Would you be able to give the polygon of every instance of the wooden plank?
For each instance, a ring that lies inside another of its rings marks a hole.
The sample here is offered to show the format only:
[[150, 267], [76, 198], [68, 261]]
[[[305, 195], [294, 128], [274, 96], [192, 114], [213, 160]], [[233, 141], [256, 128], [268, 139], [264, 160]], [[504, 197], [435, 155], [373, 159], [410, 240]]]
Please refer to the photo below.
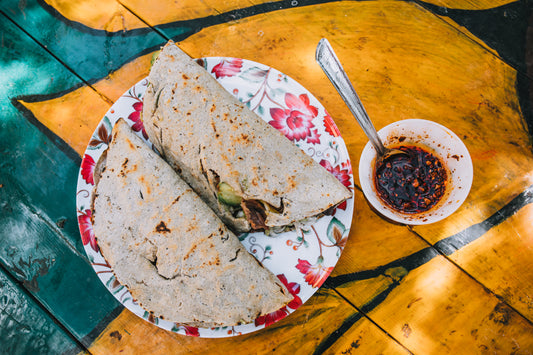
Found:
[[[450, 254], [450, 258], [473, 277], [528, 319], [533, 322], [533, 269], [529, 266], [533, 257], [533, 234], [530, 229], [533, 224], [533, 186], [510, 201], [507, 209], [500, 211], [485, 224], [473, 226], [459, 235], [451, 237], [438, 243], [437, 247]], [[470, 242], [465, 247], [456, 248], [466, 241]]]
[[[43, 2], [36, 0], [25, 1], [21, 6], [8, 0], [2, 0], [0, 3], [3, 13], [42, 45], [84, 81], [90, 83], [105, 78], [124, 65], [138, 57], [154, 50], [166, 42], [165, 38], [147, 26], [133, 30], [110, 32], [88, 27], [74, 20], [64, 17], [52, 7]], [[190, 28], [182, 26], [177, 26], [168, 32], [175, 36], [188, 32]], [[102, 21], [107, 21], [109, 17], [104, 17]], [[107, 16], [101, 12], [100, 16]]]
[[[359, 227], [352, 230], [345, 250], [336, 268], [326, 283], [333, 287], [393, 337], [413, 353], [470, 353], [480, 351], [508, 353], [519, 348], [526, 353], [533, 348], [533, 324], [499, 298], [446, 259], [435, 249], [401, 226], [392, 225], [376, 216], [365, 204], [361, 193], [356, 193], [356, 201], [359, 206], [354, 224]], [[531, 285], [531, 277], [522, 271], [523, 277], [517, 276], [525, 287], [524, 291], [508, 288], [510, 304], [518, 298], [525, 298]], [[486, 269], [475, 273], [482, 282], [492, 278], [492, 270], [498, 268], [499, 260], [487, 260]], [[478, 255], [467, 252], [474, 244], [461, 249], [458, 253], [465, 251], [465, 258], [475, 266]], [[404, 245], [418, 245], [419, 249], [403, 256], [399, 251], [410, 252]], [[395, 253], [391, 260], [383, 259], [382, 248], [388, 248], [384, 254]], [[522, 270], [524, 266], [523, 260], [517, 260], [516, 268]], [[502, 255], [516, 255], [507, 249]], [[493, 284], [500, 282], [501, 278], [494, 276]], [[525, 252], [523, 258], [531, 259], [530, 254]]]
[[86, 351], [76, 341], [50, 318], [31, 297], [0, 269], [0, 339], [0, 353], [15, 355], [20, 354], [73, 354]]
[[[65, 18], [82, 24], [93, 29], [102, 30], [109, 32], [128, 31], [134, 29], [143, 28], [147, 26], [135, 15], [122, 6], [118, 1], [87, 0], [81, 1], [55, 0], [45, 0], [44, 2], [60, 14]], [[151, 7], [160, 11], [160, 6], [151, 6]]]
[[413, 353], [472, 353], [477, 352], [494, 353], [533, 352], [533, 325], [518, 314], [458, 269], [441, 256], [437, 256], [427, 263], [407, 274], [379, 307], [368, 315], [394, 337], [400, 340]]
[[207, 353], [212, 354], [224, 354], [230, 352], [236, 354], [269, 354], [275, 351], [283, 354], [297, 351], [302, 354], [321, 353], [331, 348], [327, 340], [335, 330], [342, 327], [346, 321], [350, 327], [350, 333], [344, 335], [342, 341], [335, 345], [335, 349], [350, 351], [351, 347], [363, 352], [381, 350], [385, 353], [405, 354], [406, 350], [377, 327], [363, 317], [334, 291], [327, 288], [321, 288], [308, 302], [288, 317], [261, 331], [229, 338], [198, 338], [170, 333], [153, 326], [126, 310], [111, 323], [89, 349], [92, 354], [103, 354], [116, 353], [135, 354], [139, 353], [166, 354], [170, 353], [189, 354]]
[[474, 2], [466, 1], [462, 2], [456, 1], [432, 1], [436, 6], [426, 2], [420, 4], [425, 8], [435, 14], [476, 43], [485, 48], [492, 48], [497, 55], [505, 62], [517, 69], [525, 72], [525, 50], [528, 45], [528, 29], [530, 21], [529, 15], [531, 11], [528, 3], [524, 1], [488, 1]]
[[[2, 111], [0, 138], [0, 229], [2, 244], [0, 251], [0, 261], [4, 269], [25, 288], [78, 339], [82, 339], [94, 329], [104, 317], [119, 305], [100, 282], [84, 254], [77, 224], [75, 201], [76, 182], [79, 169], [79, 158], [65, 142], [53, 134], [18, 103], [17, 98], [36, 92], [53, 96], [55, 90], [60, 90], [66, 86], [79, 86], [82, 82], [1, 14], [0, 25], [3, 49], [0, 59], [0, 71], [7, 84], [0, 98]], [[105, 101], [98, 97], [100, 104], [105, 105]]]
[[429, 0], [425, 3], [433, 4], [441, 7], [445, 7], [450, 9], [471, 10], [482, 10], [491, 9], [512, 3], [517, 1], [515, 0], [458, 0]]
[[[38, 208], [34, 202], [29, 199], [14, 179], [0, 173], [1, 188], [0, 193], [1, 200], [0, 233], [3, 237], [0, 252], [0, 261], [5, 269], [15, 278], [67, 329], [80, 341], [87, 345], [93, 340], [85, 338], [107, 315], [118, 307], [122, 307], [107, 290], [97, 277], [85, 256], [77, 251], [66, 239], [51, 221], [44, 210]], [[72, 211], [70, 218], [75, 218], [75, 210]]]
[[[120, 2], [152, 26], [167, 24], [182, 21], [202, 19], [204, 24], [209, 22], [210, 18], [214, 17], [221, 14], [230, 12], [241, 9], [248, 8], [252, 6], [272, 2], [267, 0], [239, 0], [228, 2], [229, 1], [207, 0], [202, 1], [188, 0], [176, 2], [172, 0], [167, 0], [159, 1], [157, 7], [153, 6], [141, 0], [125, 0]], [[281, 8], [284, 4], [278, 1], [277, 9]], [[164, 26], [160, 29], [166, 33]]]

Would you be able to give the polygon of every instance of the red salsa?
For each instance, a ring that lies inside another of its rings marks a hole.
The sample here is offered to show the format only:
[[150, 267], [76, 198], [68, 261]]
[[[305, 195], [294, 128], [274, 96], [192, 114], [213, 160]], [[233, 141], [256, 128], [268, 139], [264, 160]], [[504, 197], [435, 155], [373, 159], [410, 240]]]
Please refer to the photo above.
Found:
[[375, 184], [378, 194], [389, 206], [398, 211], [413, 214], [423, 212], [428, 210], [436, 204], [442, 197], [445, 191], [447, 179], [447, 172], [439, 158], [424, 149], [417, 146], [402, 146], [397, 149], [405, 151], [406, 155], [401, 154], [395, 155], [384, 161], [379, 162], [375, 169]]

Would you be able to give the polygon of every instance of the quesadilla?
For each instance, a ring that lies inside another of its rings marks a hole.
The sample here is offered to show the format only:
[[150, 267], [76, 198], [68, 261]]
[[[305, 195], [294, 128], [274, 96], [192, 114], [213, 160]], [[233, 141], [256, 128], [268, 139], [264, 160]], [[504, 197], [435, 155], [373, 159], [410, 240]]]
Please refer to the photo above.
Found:
[[94, 232], [103, 256], [112, 267], [118, 281], [127, 287], [132, 295], [144, 309], [163, 319], [191, 326], [202, 327], [230, 326], [251, 322], [258, 317], [278, 310], [293, 299], [289, 292], [279, 280], [246, 251], [238, 239], [219, 219], [213, 212], [161, 157], [136, 136], [124, 120], [120, 119], [113, 128], [112, 140], [103, 159], [98, 162], [96, 185], [93, 202], [93, 220]]
[[170, 41], [162, 50], [155, 62], [148, 77], [149, 85], [144, 97], [143, 118], [144, 127], [151, 141], [164, 158], [201, 197], [230, 228], [237, 232], [244, 232], [291, 225], [295, 222], [322, 214], [351, 197], [351, 192], [331, 174], [278, 131], [263, 120], [227, 91], [205, 70]]

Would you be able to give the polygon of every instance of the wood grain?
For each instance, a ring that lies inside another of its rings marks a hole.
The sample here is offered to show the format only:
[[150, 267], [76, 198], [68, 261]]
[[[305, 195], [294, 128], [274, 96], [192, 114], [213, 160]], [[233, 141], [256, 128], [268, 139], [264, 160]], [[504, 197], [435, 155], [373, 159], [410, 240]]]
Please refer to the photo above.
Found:
[[[230, 353], [241, 354], [269, 354], [275, 351], [281, 353], [288, 353], [297, 349], [300, 354], [312, 354], [321, 343], [330, 336], [333, 331], [341, 326], [347, 318], [361, 319], [356, 310], [331, 289], [322, 288], [307, 302], [290, 316], [261, 331], [229, 338], [199, 338], [189, 337], [168, 332], [151, 325], [127, 311], [125, 311], [107, 327], [89, 349], [92, 354], [106, 354], [110, 353], [133, 354], [148, 352], [155, 354], [179, 353], [188, 354], [206, 353], [219, 354]], [[367, 321], [355, 322], [354, 338], [368, 333], [372, 341], [365, 342], [365, 347], [375, 346], [382, 349], [402, 349], [399, 345], [374, 325]], [[342, 343], [339, 348], [347, 345]], [[345, 338], [350, 339], [351, 335]]]
[[126, 31], [138, 28], [148, 27], [148, 26], [131, 12], [124, 8], [119, 2], [115, 1], [90, 0], [80, 1], [56, 0], [45, 0], [46, 3], [66, 18], [72, 21], [84, 24], [85, 26], [110, 32]]
[[121, 3], [129, 9], [140, 16], [146, 22], [153, 26], [174, 22], [211, 17], [224, 13], [230, 12], [234, 10], [250, 7], [254, 5], [270, 2], [266, 0], [241, 0], [229, 1], [207, 0], [202, 1], [188, 0], [184, 0], [177, 2], [169, 0], [158, 1], [157, 7], [141, 0], [121, 0]]
[[30, 296], [22, 289], [2, 270], [0, 270], [0, 337], [2, 341], [0, 348], [4, 354], [16, 355], [17, 354], [38, 354], [72, 352], [84, 352], [84, 349], [67, 333], [56, 324], [54, 319], [50, 318]]
[[430, 0], [424, 2], [434, 4], [439, 6], [453, 9], [470, 10], [482, 10], [495, 8], [501, 6], [515, 2], [514, 0], [485, 0], [481, 1], [467, 0]]
[[484, 289], [473, 280], [451, 264], [445, 258], [438, 256], [405, 276], [400, 284], [375, 311], [370, 312], [369, 316], [394, 337], [401, 340], [402, 344], [415, 353], [435, 354], [448, 353], [509, 353], [513, 352], [526, 354], [533, 351], [533, 325]]
[[[452, 254], [450, 258], [459, 265], [467, 272], [523, 315], [533, 323], [533, 268], [523, 266], [530, 263], [533, 257], [533, 234], [530, 229], [533, 224], [533, 204], [528, 204], [506, 220], [463, 248]], [[529, 196], [533, 195], [530, 189]]]
[[[68, 154], [72, 150], [37, 120], [19, 101], [22, 97], [27, 101], [54, 97], [56, 87], [81, 85], [81, 81], [15, 25], [1, 15], [0, 28], [4, 47], [12, 56], [4, 63], [9, 69], [1, 66], [6, 84], [0, 99], [2, 110], [0, 137], [0, 262], [2, 270], [20, 285], [43, 308], [79, 340], [87, 336], [105, 316], [119, 305], [96, 277], [84, 253], [77, 224], [75, 201], [75, 187], [79, 166], [75, 156]], [[78, 101], [79, 113], [84, 104]], [[42, 96], [33, 95], [37, 90]], [[4, 352], [0, 341], [0, 352]], [[19, 58], [26, 58], [24, 63]]]

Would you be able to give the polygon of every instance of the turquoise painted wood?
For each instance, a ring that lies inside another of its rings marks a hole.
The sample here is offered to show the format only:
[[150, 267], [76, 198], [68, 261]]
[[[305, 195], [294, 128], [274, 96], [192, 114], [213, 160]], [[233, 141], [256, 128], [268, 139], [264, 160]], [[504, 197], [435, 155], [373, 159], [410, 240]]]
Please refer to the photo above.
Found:
[[[79, 86], [82, 82], [17, 27], [0, 14], [0, 29], [4, 47], [10, 50], [0, 52], [0, 70], [2, 76], [0, 138], [0, 261], [4, 269], [25, 288], [79, 340], [83, 340], [110, 312], [121, 306], [99, 281], [83, 251], [78, 229], [74, 197], [80, 160], [59, 139], [37, 124], [32, 124], [32, 117], [17, 109], [16, 98], [27, 93], [54, 94], [56, 87]], [[40, 75], [39, 70], [50, 75]], [[0, 341], [0, 350], [4, 347]]]
[[[40, 43], [45, 43], [48, 50], [83, 80], [90, 83], [94, 82], [105, 77], [125, 64], [143, 54], [149, 53], [166, 43], [167, 39], [149, 27], [129, 31], [109, 32], [93, 29], [67, 19], [43, 1], [29, 0], [22, 3], [6, 0], [1, 0], [0, 6], [8, 17], [26, 31]], [[168, 37], [178, 37], [186, 34], [191, 35], [193, 30], [189, 27], [177, 25], [168, 31]], [[49, 76], [51, 72], [35, 67], [36, 74], [42, 76]], [[56, 89], [61, 90], [69, 89], [68, 87], [57, 85]]]
[[29, 296], [25, 290], [17, 285], [10, 277], [0, 270], [0, 349], [2, 353], [11, 355], [36, 354], [78, 353], [85, 350], [71, 335], [66, 332]]

